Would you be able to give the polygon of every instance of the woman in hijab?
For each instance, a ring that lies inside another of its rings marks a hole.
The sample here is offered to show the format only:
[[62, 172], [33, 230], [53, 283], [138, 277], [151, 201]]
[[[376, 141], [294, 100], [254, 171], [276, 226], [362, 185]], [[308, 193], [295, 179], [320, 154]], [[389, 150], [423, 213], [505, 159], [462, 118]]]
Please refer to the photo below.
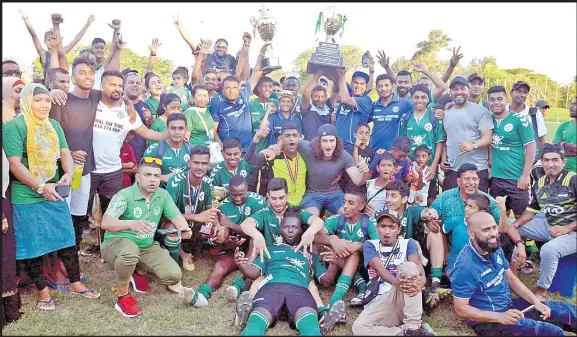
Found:
[[[51, 98], [47, 89], [43, 85], [31, 83], [22, 88], [20, 103], [22, 114], [7, 123], [3, 131], [3, 147], [8, 158], [12, 180], [11, 194], [13, 207], [14, 232], [16, 240], [16, 260], [26, 268], [37, 289], [38, 300], [37, 307], [42, 310], [55, 310], [55, 305], [49, 289], [46, 285], [43, 270], [43, 256], [56, 251], [58, 256], [63, 262], [70, 281], [69, 292], [88, 298], [97, 298], [101, 295], [93, 289], [88, 289], [80, 280], [80, 270], [74, 230], [68, 206], [65, 200], [56, 191], [56, 186], [71, 185], [74, 165], [62, 128], [58, 122], [48, 117], [51, 106]], [[59, 170], [59, 163], [65, 173], [61, 176]]]
[[16, 77], [3, 77], [2, 80], [2, 123], [3, 128], [5, 123], [20, 113], [20, 107], [19, 103], [20, 97], [20, 93], [24, 85], [25, 85], [23, 81]]

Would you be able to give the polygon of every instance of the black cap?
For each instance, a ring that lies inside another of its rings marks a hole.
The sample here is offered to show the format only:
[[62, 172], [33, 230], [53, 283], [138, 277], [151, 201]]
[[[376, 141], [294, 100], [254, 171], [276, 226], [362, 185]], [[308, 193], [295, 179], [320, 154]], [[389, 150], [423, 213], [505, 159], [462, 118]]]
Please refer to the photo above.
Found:
[[319, 137], [326, 136], [337, 136], [337, 130], [335, 126], [331, 124], [323, 124], [318, 130], [317, 136]]
[[456, 76], [450, 83], [449, 88], [451, 88], [456, 84], [461, 84], [468, 87], [469, 86], [469, 82], [462, 76]]
[[535, 107], [540, 108], [550, 108], [549, 104], [544, 100], [540, 100], [536, 102]]
[[123, 70], [122, 69], [122, 73], [125, 77], [129, 74], [134, 73], [139, 74], [138, 71], [127, 68]]
[[541, 152], [541, 158], [543, 158], [544, 154], [549, 153], [559, 153], [564, 160], [565, 156], [564, 150], [562, 145], [557, 143], [545, 143]]
[[474, 73], [470, 75], [469, 74], [468, 80], [469, 84], [473, 79], [477, 79], [481, 80], [482, 83], [486, 82], [485, 81], [484, 77], [480, 74], [478, 73]]
[[444, 110], [447, 103], [452, 102], [452, 100], [450, 96], [450, 94], [444, 94], [439, 100], [434, 107], [436, 109], [442, 109]]
[[529, 92], [531, 88], [531, 87], [528, 82], [522, 81], [518, 81], [514, 83], [512, 87], [512, 90], [516, 90], [520, 88], [522, 86], [527, 86]]
[[374, 218], [375, 218], [377, 222], [382, 218], [384, 217], [388, 217], [392, 219], [398, 224], [400, 224], [400, 218], [398, 217], [398, 213], [395, 211], [389, 210], [388, 208], [384, 208], [376, 212]]

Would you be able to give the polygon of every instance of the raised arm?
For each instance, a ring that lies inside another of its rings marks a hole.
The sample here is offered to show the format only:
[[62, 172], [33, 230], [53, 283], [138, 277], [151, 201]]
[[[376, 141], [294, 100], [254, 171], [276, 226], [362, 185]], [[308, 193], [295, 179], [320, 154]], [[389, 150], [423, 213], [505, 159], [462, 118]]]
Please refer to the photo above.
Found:
[[19, 11], [24, 22], [31, 36], [36, 50], [41, 59], [41, 61], [44, 65], [45, 59], [45, 50], [43, 49], [35, 31], [31, 23], [28, 18], [27, 14], [21, 9], [19, 9]]
[[142, 125], [134, 131], [137, 134], [143, 138], [147, 140], [155, 141], [159, 141], [164, 140], [168, 138], [167, 134], [162, 133], [152, 130], [148, 128], [144, 125]]
[[212, 40], [202, 40], [201, 47], [191, 74], [191, 85], [195, 85], [201, 82], [202, 70], [203, 63], [206, 59], [208, 54], [210, 53], [210, 49], [212, 45]]
[[301, 112], [307, 110], [310, 106], [311, 99], [311, 95], [312, 91], [317, 84], [322, 74], [321, 72], [316, 72], [313, 76], [309, 81], [305, 87], [302, 95], [301, 104]]
[[439, 99], [443, 94], [447, 87], [447, 84], [440, 78], [435, 74], [429, 70], [427, 65], [422, 62], [414, 65], [414, 70], [420, 72], [430, 79], [433, 83], [435, 87], [432, 93], [432, 99]]
[[105, 70], [120, 70], [120, 49], [124, 47], [125, 43], [122, 39], [120, 32], [121, 26], [121, 21], [117, 19], [113, 19], [111, 24], [108, 25], [113, 29], [113, 36], [108, 55], [107, 59], [104, 62], [103, 66]]
[[94, 21], [95, 20], [95, 16], [94, 15], [90, 15], [86, 23], [81, 30], [69, 44], [64, 47], [63, 48], [64, 55], [68, 54], [78, 43], [82, 38], [86, 32], [87, 30]]
[[[56, 68], [61, 68], [59, 60], [59, 54], [58, 50], [61, 45], [62, 39], [58, 36], [54, 35], [50, 38], [49, 43], [51, 48], [50, 51], [50, 63], [48, 69], [46, 69], [46, 75], [48, 75], [49, 71]], [[69, 68], [62, 68], [67, 70]]]
[[[159, 47], [161, 44], [157, 38], [152, 39], [152, 43], [149, 47], [150, 52], [149, 59], [146, 69], [146, 73], [154, 71], [153, 70], [154, 63], [155, 61], [157, 56], [157, 52]], [[144, 86], [144, 82], [143, 80], [143, 84]]]
[[265, 51], [267, 47], [271, 43], [265, 43], [260, 50], [258, 58], [257, 58], [255, 67], [253, 68], [253, 72], [248, 81], [250, 83], [251, 89], [252, 90], [257, 87], [258, 82], [263, 75], [265, 75], [263, 71], [262, 70], [262, 60], [264, 56]]
[[[239, 79], [243, 73], [246, 66], [248, 62], [248, 55], [251, 41], [251, 37], [250, 33], [246, 32], [244, 32], [243, 37], [243, 46], [241, 50], [239, 60], [238, 58], [237, 65], [235, 75]], [[254, 89], [254, 86], [251, 87]]]
[[456, 51], [454, 47], [453, 50], [453, 54], [450, 60], [449, 65], [449, 66], [441, 78], [443, 82], [447, 82], [451, 76], [455, 68], [463, 56], [463, 54], [459, 54], [460, 49], [460, 45]]
[[380, 50], [377, 55], [377, 59], [380, 65], [385, 69], [387, 73], [391, 78], [394, 84], [395, 82], [396, 84], [396, 75], [390, 66], [389, 60], [390, 58], [386, 56], [384, 50]]
[[367, 93], [372, 91], [374, 87], [374, 71], [375, 61], [373, 57], [369, 51], [369, 66], [368, 64], [369, 72], [369, 81], [366, 88]]
[[179, 19], [179, 14], [175, 14], [177, 15], [173, 15], [174, 23], [178, 30], [180, 34], [185, 41], [190, 47], [191, 48], [193, 53], [198, 49], [198, 45], [195, 40], [191, 38], [182, 26], [182, 24]]
[[339, 95], [342, 104], [345, 104], [351, 107], [356, 110], [357, 108], [356, 100], [349, 94], [347, 87], [345, 75], [346, 75], [346, 71], [342, 69], [337, 69], [338, 79], [337, 78], [339, 89]]

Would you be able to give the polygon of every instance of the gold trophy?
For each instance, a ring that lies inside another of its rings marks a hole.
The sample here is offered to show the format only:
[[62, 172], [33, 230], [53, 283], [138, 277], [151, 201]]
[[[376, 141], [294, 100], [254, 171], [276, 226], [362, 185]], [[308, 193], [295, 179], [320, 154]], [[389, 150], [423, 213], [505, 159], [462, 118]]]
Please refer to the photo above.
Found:
[[[229, 232], [228, 228], [221, 226], [215, 226], [211, 223], [204, 225], [208, 227], [208, 233], [210, 233], [210, 240], [217, 244], [223, 244], [226, 240], [228, 238]], [[215, 209], [219, 209], [220, 205], [221, 205], [223, 200], [227, 197], [229, 192], [226, 188], [219, 186], [211, 186], [211, 192], [213, 200], [211, 206]]]
[[253, 26], [253, 31], [258, 30], [259, 35], [261, 38], [267, 45], [262, 62], [262, 70], [267, 73], [283, 68], [280, 65], [278, 57], [274, 56], [271, 41], [273, 40], [276, 30], [277, 21], [274, 17], [270, 15], [269, 10], [264, 4], [259, 11], [259, 17], [257, 18], [251, 17], [251, 23]]

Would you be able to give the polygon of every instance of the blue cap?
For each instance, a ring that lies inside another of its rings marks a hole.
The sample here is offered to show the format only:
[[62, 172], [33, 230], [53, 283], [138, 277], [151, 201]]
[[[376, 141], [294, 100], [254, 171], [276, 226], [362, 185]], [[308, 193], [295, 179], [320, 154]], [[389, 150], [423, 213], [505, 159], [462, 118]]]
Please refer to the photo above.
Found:
[[367, 73], [360, 71], [355, 71], [352, 76], [352, 79], [356, 79], [354, 78], [359, 77], [364, 78], [367, 85], [369, 82], [369, 75]]
[[318, 130], [317, 136], [319, 137], [326, 136], [337, 136], [337, 130], [335, 126], [331, 124], [323, 124]]
[[384, 208], [376, 212], [374, 218], [375, 218], [377, 222], [382, 218], [384, 217], [388, 217], [392, 219], [398, 224], [400, 224], [400, 220], [396, 211], [389, 210], [388, 208]]

